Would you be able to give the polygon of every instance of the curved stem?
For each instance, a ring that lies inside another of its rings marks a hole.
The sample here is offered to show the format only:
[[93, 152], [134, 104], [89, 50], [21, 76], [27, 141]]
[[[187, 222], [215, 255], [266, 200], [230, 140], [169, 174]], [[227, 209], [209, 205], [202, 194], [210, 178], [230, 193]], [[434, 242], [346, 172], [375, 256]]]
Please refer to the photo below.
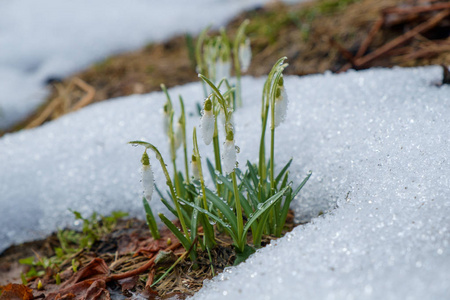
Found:
[[155, 153], [157, 161], [159, 161], [166, 179], [166, 184], [168, 185], [171, 195], [174, 200], [175, 207], [184, 233], [189, 242], [191, 242], [190, 236], [182, 213], [176, 192], [165, 163], [163, 158], [160, 152], [155, 146], [150, 143], [141, 141], [131, 141], [130, 144], [140, 145], [144, 146], [148, 149], [151, 149]]

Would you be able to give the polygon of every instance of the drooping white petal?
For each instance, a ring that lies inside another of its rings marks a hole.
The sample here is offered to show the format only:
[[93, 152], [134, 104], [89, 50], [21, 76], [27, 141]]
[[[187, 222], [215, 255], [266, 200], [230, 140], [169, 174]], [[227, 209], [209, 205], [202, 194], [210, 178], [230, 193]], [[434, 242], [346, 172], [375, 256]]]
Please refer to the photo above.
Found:
[[213, 113], [212, 110], [206, 111], [208, 110], [203, 110], [203, 114], [201, 120], [201, 125], [200, 125], [202, 132], [202, 138], [205, 144], [208, 145], [210, 144], [213, 138], [214, 130], [214, 126], [215, 118]]
[[143, 194], [147, 201], [150, 201], [153, 193], [154, 187], [154, 176], [150, 165], [142, 165], [142, 176]]
[[191, 170], [193, 174], [193, 178], [196, 180], [200, 180], [199, 165], [197, 161], [196, 160], [192, 160], [191, 163]]
[[283, 85], [280, 87], [280, 95], [275, 100], [275, 127], [279, 126], [285, 119], [287, 114], [288, 101], [288, 97], [285, 89]]
[[168, 113], [164, 111], [163, 114], [163, 130], [165, 134], [168, 134], [169, 132], [169, 126], [170, 122], [169, 115]]
[[231, 61], [229, 60], [224, 60], [221, 58], [219, 58], [216, 62], [216, 83], [220, 82], [223, 78], [230, 78], [231, 72]]
[[177, 123], [177, 124], [174, 136], [174, 143], [175, 149], [178, 149], [181, 145], [183, 141], [183, 132], [182, 127], [180, 123]]
[[234, 171], [234, 170], [236, 166], [236, 149], [234, 140], [230, 141], [231, 140], [226, 140], [223, 147], [222, 158], [222, 163], [223, 169], [226, 174], [229, 174]]
[[252, 56], [251, 48], [250, 44], [250, 40], [247, 38], [243, 44], [242, 42], [239, 46], [239, 61], [241, 66], [241, 70], [242, 72], [246, 72], [248, 69], [249, 68]]

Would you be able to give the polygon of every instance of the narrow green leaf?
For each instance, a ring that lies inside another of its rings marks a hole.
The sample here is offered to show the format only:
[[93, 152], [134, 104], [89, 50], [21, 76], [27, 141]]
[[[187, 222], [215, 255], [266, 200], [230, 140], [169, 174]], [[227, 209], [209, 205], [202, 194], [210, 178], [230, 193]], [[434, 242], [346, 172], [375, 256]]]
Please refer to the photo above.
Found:
[[276, 231], [276, 236], [281, 236], [281, 234], [285, 224], [287, 215], [293, 198], [292, 193], [292, 189], [289, 189], [286, 194], [285, 200], [282, 207], [280, 212], [278, 216], [277, 217], [279, 226]]
[[208, 169], [214, 184], [215, 185], [217, 185], [217, 177], [216, 175], [214, 166], [212, 164], [208, 158], [207, 161], [206, 159]]
[[258, 218], [260, 216], [267, 210], [269, 209], [281, 199], [283, 195], [289, 187], [290, 186], [288, 186], [265, 201], [261, 207], [256, 211], [254, 213], [248, 220], [245, 226], [244, 227], [244, 236], [245, 236], [250, 227]]
[[[195, 240], [196, 236], [197, 236], [198, 222], [198, 210], [194, 209], [193, 210], [191, 216], [191, 221], [190, 225], [191, 233], [191, 240]], [[199, 199], [198, 198], [195, 201], [197, 205], [199, 203]]]
[[[253, 214], [253, 210], [247, 200], [241, 192], [239, 192], [239, 195], [240, 203], [244, 211], [248, 218], [249, 216]], [[225, 187], [234, 195], [234, 189], [232, 183], [224, 176], [220, 174], [217, 174], [218, 178], [222, 181]]]
[[224, 216], [232, 227], [233, 230], [237, 232], [237, 219], [234, 213], [230, 207], [220, 198], [213, 192], [206, 188], [206, 195], [209, 200]]
[[236, 266], [241, 263], [245, 261], [249, 256], [256, 252], [256, 250], [252, 247], [246, 244], [244, 247], [244, 251], [239, 251], [237, 247], [236, 250], [236, 259], [233, 265]]
[[[223, 226], [224, 229], [229, 233], [236, 245], [238, 245], [237, 232], [236, 230], [233, 230], [233, 226], [229, 226], [232, 224], [228, 224], [218, 217], [210, 212], [193, 203], [188, 202], [183, 199], [179, 200], [205, 214], [218, 223]], [[237, 230], [237, 226], [236, 224], [236, 228]]]
[[300, 191], [309, 179], [311, 177], [312, 173], [313, 172], [309, 172], [308, 174], [302, 182], [295, 190], [293, 194], [292, 198], [296, 198], [295, 197]]
[[261, 245], [262, 234], [263, 234], [265, 227], [267, 223], [267, 218], [269, 217], [270, 213], [270, 211], [268, 210], [260, 216], [260, 219], [257, 227], [256, 230], [252, 230], [253, 240], [254, 244], [256, 247], [260, 247]]
[[186, 250], [187, 250], [190, 248], [191, 244], [189, 241], [177, 227], [166, 217], [161, 213], [160, 212], [159, 216], [161, 220], [169, 229], [178, 239]]
[[160, 236], [157, 224], [156, 223], [153, 213], [149, 204], [147, 200], [143, 196], [143, 203], [144, 209], [146, 213], [146, 218], [147, 224], [149, 228], [154, 239], [156, 240], [160, 238]]
[[276, 187], [283, 176], [286, 171], [287, 171], [291, 164], [293, 159], [291, 158], [288, 163], [284, 166], [282, 170], [280, 171], [275, 180], [275, 185]]
[[161, 198], [161, 201], [168, 209], [177, 219], [178, 217], [178, 215], [175, 209], [163, 198]]
[[254, 187], [257, 188], [259, 183], [258, 176], [258, 172], [256, 168], [249, 162], [251, 161], [247, 161], [247, 165], [250, 177], [252, 179]]
[[20, 259], [19, 258], [19, 263], [23, 265], [28, 265], [33, 266], [35, 264], [34, 261], [35, 260], [34, 256], [31, 256], [26, 258]]

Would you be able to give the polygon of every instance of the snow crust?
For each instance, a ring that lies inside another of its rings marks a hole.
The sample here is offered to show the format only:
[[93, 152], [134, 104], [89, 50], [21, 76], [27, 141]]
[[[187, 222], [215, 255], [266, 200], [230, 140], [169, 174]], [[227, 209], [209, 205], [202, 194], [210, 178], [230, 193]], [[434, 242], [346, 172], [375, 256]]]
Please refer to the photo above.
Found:
[[100, 0], [92, 1], [86, 0], [70, 1], [48, 0], [17, 0], [0, 2], [0, 129], [4, 129], [24, 118], [42, 102], [47, 94], [45, 84], [47, 80], [61, 78], [84, 68], [94, 62], [100, 61], [113, 54], [138, 48], [152, 41], [157, 42], [178, 34], [190, 33], [194, 35], [210, 24], [216, 28], [223, 25], [239, 12], [268, 2], [268, 0], [172, 0], [168, 1], [150, 0]]
[[[433, 86], [442, 76], [440, 67], [407, 69], [375, 69], [338, 75], [327, 74], [302, 77], [285, 76], [285, 87], [290, 99], [286, 120], [276, 130], [275, 165], [280, 167], [292, 157], [291, 175], [295, 182], [300, 182], [310, 169], [313, 175], [293, 204], [298, 220], [307, 220], [315, 216], [310, 224], [295, 228], [292, 233], [261, 250], [240, 266], [231, 268], [207, 284], [193, 299], [349, 299], [446, 299], [450, 293], [450, 164], [449, 160], [450, 124], [450, 86]], [[44, 236], [59, 227], [74, 225], [69, 207], [87, 215], [95, 211], [105, 214], [120, 208], [144, 219], [144, 212], [141, 207], [140, 160], [144, 149], [127, 145], [128, 141], [142, 139], [157, 145], [170, 165], [167, 138], [163, 133], [162, 106], [165, 101], [163, 93], [156, 93], [126, 97], [96, 104], [35, 129], [7, 135], [0, 139], [0, 251], [12, 244]], [[243, 106], [234, 116], [236, 145], [241, 149], [237, 159], [242, 167], [248, 159], [257, 162], [260, 127], [260, 99], [264, 78], [257, 79], [245, 77], [243, 81]], [[180, 93], [185, 100], [188, 126], [198, 126], [200, 122], [194, 103], [203, 103], [201, 85], [194, 83], [168, 90], [174, 99]], [[162, 188], [165, 182], [153, 153], [151, 159], [157, 185]], [[199, 143], [202, 157], [211, 156], [212, 148]], [[153, 211], [167, 213], [160, 201], [151, 202]], [[322, 216], [316, 217], [320, 212], [327, 212]]]

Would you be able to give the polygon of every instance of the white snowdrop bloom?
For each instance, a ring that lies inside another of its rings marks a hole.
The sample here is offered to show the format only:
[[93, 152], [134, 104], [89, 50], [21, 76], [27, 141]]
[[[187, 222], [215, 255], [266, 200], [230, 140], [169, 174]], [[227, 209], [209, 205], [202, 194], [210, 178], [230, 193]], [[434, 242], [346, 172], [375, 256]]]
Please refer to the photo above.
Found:
[[216, 83], [220, 82], [223, 78], [230, 78], [231, 76], [231, 61], [228, 59], [218, 58], [216, 62]]
[[166, 104], [163, 109], [163, 130], [165, 134], [168, 134], [169, 130], [170, 118], [169, 116], [167, 104]]
[[222, 163], [223, 169], [227, 175], [233, 172], [236, 166], [236, 149], [234, 139], [233, 140], [229, 140], [227, 139], [224, 143], [222, 155]]
[[193, 174], [193, 178], [196, 180], [200, 180], [200, 178], [199, 165], [197, 160], [195, 156], [193, 154], [191, 162], [191, 169]]
[[210, 99], [207, 99], [205, 102], [203, 112], [202, 110], [201, 125], [200, 125], [202, 132], [202, 138], [205, 144], [208, 145], [210, 144], [213, 138], [214, 132], [214, 125], [215, 119], [212, 108], [212, 103]]
[[142, 176], [142, 180], [143, 192], [144, 196], [147, 201], [150, 201], [153, 193], [154, 187], [154, 177], [149, 160], [149, 158], [146, 152], [145, 151], [142, 157], [142, 170], [141, 168]]
[[244, 42], [239, 45], [239, 61], [241, 66], [241, 70], [242, 72], [246, 72], [248, 69], [249, 68], [252, 56], [251, 48], [250, 44], [250, 40], [247, 38]]
[[279, 126], [285, 119], [287, 114], [288, 101], [288, 97], [285, 89], [283, 85], [282, 86], [278, 86], [277, 95], [276, 94], [275, 105], [275, 124], [274, 122], [275, 127]]
[[175, 149], [178, 149], [181, 145], [183, 141], [183, 130], [181, 125], [178, 121], [176, 128], [174, 136], [174, 143]]

